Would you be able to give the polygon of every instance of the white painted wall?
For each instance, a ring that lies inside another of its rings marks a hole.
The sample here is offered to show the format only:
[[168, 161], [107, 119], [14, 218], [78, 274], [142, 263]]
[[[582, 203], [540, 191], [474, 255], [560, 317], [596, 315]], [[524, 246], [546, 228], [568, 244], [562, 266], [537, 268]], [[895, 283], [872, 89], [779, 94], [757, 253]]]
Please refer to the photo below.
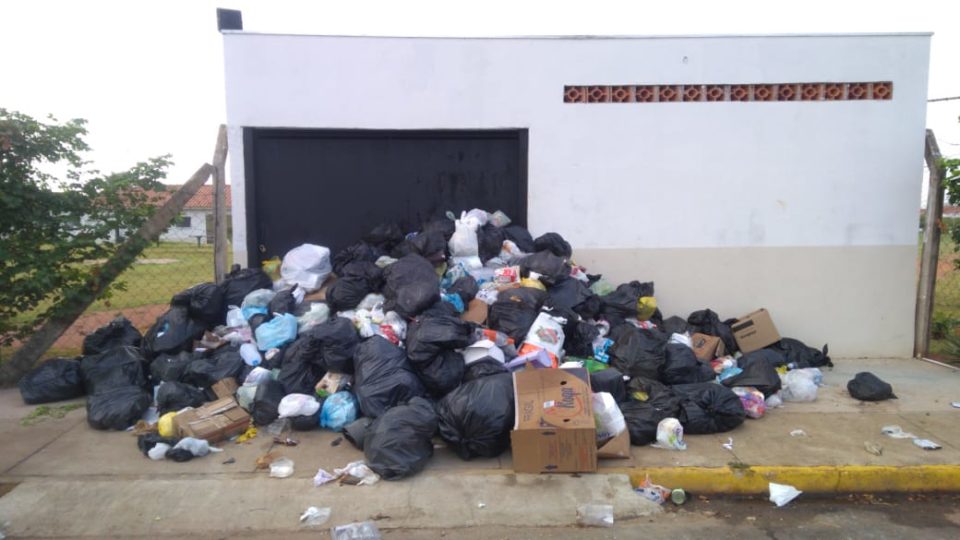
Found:
[[161, 234], [161, 241], [182, 242], [189, 242], [196, 243], [196, 236], [202, 236], [201, 240], [201, 244], [206, 244], [206, 215], [211, 211], [199, 210], [182, 210], [182, 216], [190, 218], [190, 227], [183, 226], [171, 225], [168, 230]]
[[[227, 110], [233, 196], [244, 201], [242, 130], [243, 126], [274, 127], [425, 129], [529, 128], [528, 225], [533, 232], [560, 231], [577, 249], [598, 250], [878, 247], [895, 248], [895, 271], [842, 262], [844, 250], [828, 252], [852, 288], [865, 285], [851, 274], [868, 273], [876, 294], [895, 294], [898, 313], [887, 313], [846, 345], [845, 354], [907, 354], [911, 338], [901, 328], [912, 325], [912, 282], [904, 277], [904, 246], [916, 246], [918, 185], [922, 169], [923, 134], [930, 36], [925, 34], [574, 39], [449, 39], [292, 36], [230, 33], [224, 35]], [[607, 104], [566, 104], [561, 99], [566, 84], [710, 84], [893, 80], [894, 99], [886, 101]], [[240, 203], [232, 214], [236, 260], [245, 260], [245, 207]], [[750, 260], [742, 260], [743, 280], [790, 280], [789, 269], [778, 270], [779, 276], [751, 276]], [[870, 335], [900, 327], [897, 336], [880, 344], [866, 345]], [[702, 282], [684, 287], [722, 288], [724, 283], [711, 283], [707, 264]], [[857, 304], [841, 315], [854, 320], [872, 307]], [[679, 293], [675, 299], [678, 313], [696, 301]], [[792, 309], [771, 297], [747, 303]], [[813, 299], [827, 290], [805, 282]], [[816, 312], [800, 311], [789, 319], [807, 320]], [[826, 320], [810, 334], [836, 326], [837, 321]], [[669, 275], [668, 267], [655, 273]]]

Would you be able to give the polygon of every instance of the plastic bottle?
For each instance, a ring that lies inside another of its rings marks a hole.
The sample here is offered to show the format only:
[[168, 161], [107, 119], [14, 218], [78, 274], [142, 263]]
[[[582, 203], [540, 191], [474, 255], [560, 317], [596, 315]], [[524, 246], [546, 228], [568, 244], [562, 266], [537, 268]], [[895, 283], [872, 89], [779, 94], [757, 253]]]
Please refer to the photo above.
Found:
[[242, 358], [247, 365], [254, 367], [259, 366], [262, 361], [262, 357], [257, 349], [257, 346], [251, 343], [244, 343], [240, 348], [239, 352]]

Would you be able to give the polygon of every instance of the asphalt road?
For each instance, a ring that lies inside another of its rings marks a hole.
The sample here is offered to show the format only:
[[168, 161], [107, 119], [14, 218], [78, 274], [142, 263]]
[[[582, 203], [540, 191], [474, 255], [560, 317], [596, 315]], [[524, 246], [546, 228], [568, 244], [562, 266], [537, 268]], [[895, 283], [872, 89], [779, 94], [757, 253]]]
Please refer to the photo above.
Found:
[[[773, 539], [778, 540], [813, 539], [902, 539], [919, 540], [960, 538], [960, 495], [940, 496], [880, 496], [866, 495], [829, 498], [815, 498], [802, 496], [782, 509], [763, 499], [695, 498], [679, 508], [668, 503], [662, 515], [617, 524], [612, 528], [489, 528], [394, 530], [383, 531], [383, 539], [442, 540], [574, 540], [651, 538], [733, 540]], [[329, 538], [327, 530], [284, 535], [285, 538]], [[276, 540], [276, 535], [252, 535], [235, 534], [228, 536], [212, 536], [207, 538], [269, 538]]]

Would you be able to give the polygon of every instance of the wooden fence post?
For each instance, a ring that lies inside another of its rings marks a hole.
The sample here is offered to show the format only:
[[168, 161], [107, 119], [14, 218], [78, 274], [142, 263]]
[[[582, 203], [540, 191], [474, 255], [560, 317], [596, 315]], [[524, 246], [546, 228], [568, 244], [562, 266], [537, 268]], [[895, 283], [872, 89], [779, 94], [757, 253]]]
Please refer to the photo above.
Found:
[[226, 216], [227, 212], [225, 196], [225, 168], [228, 146], [226, 126], [220, 124], [212, 165], [214, 169], [213, 175], [214, 199], [214, 280], [218, 284], [222, 282], [227, 272], [227, 250], [228, 246]]
[[925, 160], [929, 173], [929, 180], [921, 263], [916, 302], [914, 356], [922, 357], [928, 353], [935, 294], [937, 268], [941, 233], [944, 192], [943, 180], [945, 175], [939, 148], [933, 131], [928, 129], [925, 138]]

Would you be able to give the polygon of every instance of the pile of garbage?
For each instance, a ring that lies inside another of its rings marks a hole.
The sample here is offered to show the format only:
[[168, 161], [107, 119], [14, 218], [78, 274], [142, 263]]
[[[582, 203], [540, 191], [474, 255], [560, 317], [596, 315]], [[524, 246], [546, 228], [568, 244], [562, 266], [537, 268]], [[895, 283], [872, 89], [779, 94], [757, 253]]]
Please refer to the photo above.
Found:
[[356, 243], [334, 255], [325, 247], [305, 243], [260, 268], [234, 269], [221, 284], [201, 283], [174, 296], [167, 311], [143, 335], [122, 317], [85, 338], [82, 358], [47, 360], [22, 380], [19, 387], [27, 404], [87, 396], [87, 419], [92, 428], [121, 430], [148, 425], [138, 444], [150, 458], [182, 460], [216, 450], [215, 443], [282, 423], [296, 430], [327, 429], [338, 431], [364, 453], [367, 467], [386, 480], [403, 478], [421, 471], [432, 455], [437, 434], [460, 458], [494, 457], [508, 449], [516, 422], [516, 375], [533, 370], [569, 369], [586, 375], [598, 449], [619, 436], [633, 444], [682, 448], [682, 435], [727, 432], [782, 402], [815, 400], [821, 367], [832, 365], [826, 352], [778, 335], [761, 347], [735, 335], [736, 319], [723, 320], [709, 308], [681, 316], [664, 317], [651, 282], [611, 283], [574, 262], [571, 245], [554, 231], [535, 238], [502, 213], [476, 210], [424, 223], [420, 231], [406, 234], [393, 224], [378, 225]]

